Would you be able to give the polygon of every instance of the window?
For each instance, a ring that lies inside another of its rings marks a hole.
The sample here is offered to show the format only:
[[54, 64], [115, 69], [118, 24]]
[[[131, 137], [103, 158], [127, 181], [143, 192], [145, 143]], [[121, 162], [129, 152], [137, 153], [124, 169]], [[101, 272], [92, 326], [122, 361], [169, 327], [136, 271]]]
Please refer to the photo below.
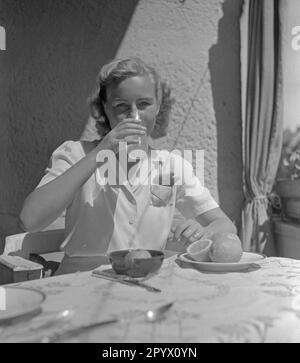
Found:
[[300, 0], [285, 0], [283, 3], [283, 58], [283, 98], [284, 102], [283, 115], [283, 140], [281, 160], [278, 172], [278, 179], [287, 179], [300, 178], [300, 169], [297, 176], [297, 161], [299, 161], [299, 168], [300, 166]]

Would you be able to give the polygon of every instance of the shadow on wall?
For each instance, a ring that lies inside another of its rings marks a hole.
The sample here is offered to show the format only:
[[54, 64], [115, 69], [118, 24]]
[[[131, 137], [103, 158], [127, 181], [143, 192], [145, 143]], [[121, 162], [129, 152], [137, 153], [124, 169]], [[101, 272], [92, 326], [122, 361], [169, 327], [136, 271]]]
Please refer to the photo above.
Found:
[[216, 44], [212, 46], [209, 52], [209, 66], [211, 77], [211, 81], [215, 114], [217, 123], [218, 171], [218, 185], [220, 205], [230, 218], [239, 225], [241, 205], [243, 201], [242, 172], [242, 130], [241, 107], [240, 66], [240, 49], [239, 26], [239, 19], [242, 9], [243, 0], [225, 0], [222, 6], [223, 14], [218, 27], [218, 39]]
[[7, 50], [0, 55], [1, 78], [0, 85], [3, 95], [0, 105], [0, 142], [5, 151], [0, 156], [0, 254], [2, 249], [5, 235], [19, 232], [17, 225], [17, 217], [26, 196], [34, 189], [41, 177], [53, 150], [64, 141], [70, 139], [78, 139], [88, 118], [89, 111], [86, 100], [95, 86], [96, 76], [101, 66], [115, 56], [139, 0], [116, 0], [112, 1], [102, 0], [91, 0], [87, 1], [69, 0], [52, 1], [46, 0], [0, 0], [0, 23], [5, 27], [7, 36]]

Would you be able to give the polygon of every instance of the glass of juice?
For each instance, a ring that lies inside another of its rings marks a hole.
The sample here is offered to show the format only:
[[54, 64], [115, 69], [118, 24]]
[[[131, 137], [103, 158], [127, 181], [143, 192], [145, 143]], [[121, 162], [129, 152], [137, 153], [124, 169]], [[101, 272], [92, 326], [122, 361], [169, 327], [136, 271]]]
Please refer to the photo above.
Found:
[[[140, 136], [135, 135], [126, 137], [124, 141], [126, 141], [126, 142], [134, 140], [135, 142], [137, 139], [138, 143], [139, 144], [127, 144], [127, 154], [134, 159], [135, 159], [135, 155], [134, 151], [137, 150], [142, 150], [147, 151], [147, 134]], [[135, 120], [141, 122], [143, 125], [143, 121], [142, 121], [138, 112], [139, 111], [136, 111], [134, 117]]]

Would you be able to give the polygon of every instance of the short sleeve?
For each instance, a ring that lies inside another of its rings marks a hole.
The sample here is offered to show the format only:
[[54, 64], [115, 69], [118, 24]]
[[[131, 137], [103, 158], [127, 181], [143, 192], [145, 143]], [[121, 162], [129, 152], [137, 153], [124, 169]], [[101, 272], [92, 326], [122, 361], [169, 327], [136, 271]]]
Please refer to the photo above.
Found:
[[101, 138], [97, 131], [96, 122], [94, 118], [90, 116], [80, 137], [80, 140], [84, 141], [88, 141], [91, 142], [95, 140], [100, 140]]
[[37, 188], [48, 183], [53, 180], [79, 161], [83, 156], [83, 151], [81, 145], [79, 141], [66, 141], [54, 151], [50, 159], [49, 164], [45, 171], [45, 174], [39, 183]]
[[194, 173], [192, 165], [189, 162], [182, 158], [182, 162], [183, 168], [181, 169], [183, 174], [181, 178], [181, 183], [177, 185], [176, 202], [176, 207], [186, 218], [190, 218], [194, 219], [195, 217], [215, 208], [219, 207], [218, 203], [214, 199], [208, 189], [202, 185], [199, 179]]

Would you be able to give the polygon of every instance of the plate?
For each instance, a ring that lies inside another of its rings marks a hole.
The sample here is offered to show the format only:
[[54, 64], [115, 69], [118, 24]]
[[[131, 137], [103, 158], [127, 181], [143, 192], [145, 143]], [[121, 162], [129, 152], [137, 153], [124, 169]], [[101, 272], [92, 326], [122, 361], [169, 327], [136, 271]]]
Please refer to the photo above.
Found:
[[35, 314], [41, 311], [41, 304], [46, 298], [45, 294], [37, 290], [31, 289], [29, 288], [11, 287], [0, 286], [0, 324], [5, 324], [10, 323], [13, 319], [17, 318], [22, 317], [28, 314]]
[[194, 265], [198, 268], [204, 271], [219, 272], [226, 272], [239, 271], [247, 269], [255, 266], [252, 266], [258, 264], [261, 262], [267, 257], [262, 254], [248, 252], [244, 252], [239, 262], [233, 263], [228, 263], [206, 262], [199, 262], [194, 260], [186, 253], [180, 254], [178, 257], [181, 261], [189, 263]]

